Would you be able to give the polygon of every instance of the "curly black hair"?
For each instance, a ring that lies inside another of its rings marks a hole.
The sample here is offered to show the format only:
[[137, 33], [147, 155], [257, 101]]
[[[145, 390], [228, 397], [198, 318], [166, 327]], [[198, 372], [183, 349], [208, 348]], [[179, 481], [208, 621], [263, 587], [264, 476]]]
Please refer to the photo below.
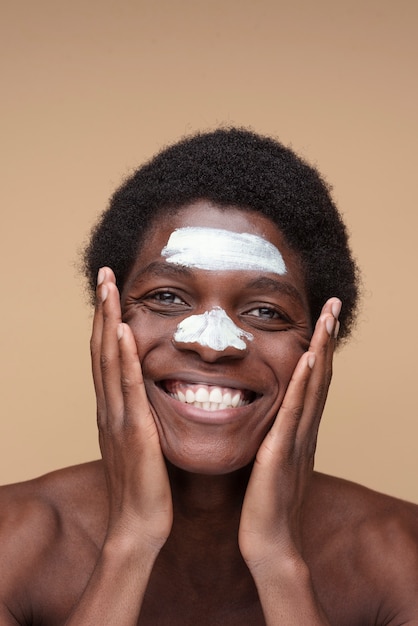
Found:
[[190, 136], [163, 150], [129, 177], [113, 195], [108, 207], [93, 230], [83, 257], [83, 268], [93, 296], [98, 268], [106, 265], [113, 269], [120, 290], [134, 262], [145, 233], [159, 219], [198, 199], [206, 199], [221, 207], [235, 207], [260, 212], [274, 222], [284, 235], [289, 246], [298, 253], [303, 266], [313, 327], [328, 297], [337, 296], [343, 301], [343, 307], [340, 317], [340, 339], [347, 338], [352, 330], [359, 298], [359, 272], [349, 247], [347, 230], [331, 197], [329, 187], [315, 168], [309, 165], [291, 150], [270, 137], [264, 137], [246, 129], [222, 128], [214, 131]]

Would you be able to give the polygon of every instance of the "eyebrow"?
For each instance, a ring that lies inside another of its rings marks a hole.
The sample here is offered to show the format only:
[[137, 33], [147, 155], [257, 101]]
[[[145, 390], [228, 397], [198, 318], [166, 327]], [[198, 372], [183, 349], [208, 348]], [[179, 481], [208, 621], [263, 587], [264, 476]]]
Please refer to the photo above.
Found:
[[294, 300], [296, 300], [303, 305], [303, 300], [301, 295], [297, 289], [289, 282], [282, 280], [275, 280], [266, 276], [260, 276], [246, 284], [249, 289], [256, 289], [266, 291], [272, 293], [278, 293], [290, 296]]
[[133, 278], [132, 282], [134, 283], [141, 282], [142, 278], [148, 275], [155, 276], [161, 276], [174, 277], [183, 276], [190, 277], [193, 275], [193, 271], [183, 266], [177, 265], [171, 265], [165, 262], [159, 261], [154, 261], [137, 272]]
[[[170, 278], [186, 277], [191, 278], [196, 274], [193, 270], [181, 265], [174, 265], [161, 261], [153, 261], [144, 268], [139, 270], [133, 278], [132, 283], [140, 283], [147, 276], [166, 276]], [[276, 280], [266, 276], [256, 276], [258, 277], [246, 284], [246, 288], [257, 290], [283, 294], [290, 296], [294, 300], [303, 305], [303, 298], [297, 289], [290, 283], [284, 280]]]

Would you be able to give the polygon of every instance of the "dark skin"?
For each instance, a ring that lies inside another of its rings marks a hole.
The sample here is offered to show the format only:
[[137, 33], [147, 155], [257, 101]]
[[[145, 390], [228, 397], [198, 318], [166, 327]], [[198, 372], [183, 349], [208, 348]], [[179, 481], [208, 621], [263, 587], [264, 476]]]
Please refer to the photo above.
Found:
[[[24, 624], [61, 625], [109, 624], [174, 625], [259, 624], [418, 625], [418, 507], [313, 471], [313, 458], [319, 424], [330, 381], [340, 302], [332, 298], [326, 303], [314, 330], [311, 326], [302, 266], [273, 223], [258, 214], [238, 209], [223, 211], [203, 201], [183, 209], [151, 231], [119, 296], [111, 269], [100, 270], [92, 343], [92, 353], [102, 460], [55, 472], [37, 480], [2, 488], [0, 508], [0, 625]], [[215, 271], [170, 267], [160, 254], [172, 230], [189, 225], [256, 233], [281, 250], [288, 273], [260, 275], [250, 271]], [[198, 344], [178, 344], [172, 339], [178, 323], [187, 316], [209, 310], [220, 305], [238, 327], [255, 336], [243, 352], [231, 347], [219, 352]], [[171, 397], [167, 392], [171, 380], [243, 390], [244, 406], [208, 413]]]

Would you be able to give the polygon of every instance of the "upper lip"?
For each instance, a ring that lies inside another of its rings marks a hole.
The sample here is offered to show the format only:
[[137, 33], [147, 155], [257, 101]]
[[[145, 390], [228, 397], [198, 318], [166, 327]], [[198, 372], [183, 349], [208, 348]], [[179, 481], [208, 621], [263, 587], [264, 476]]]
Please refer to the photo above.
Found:
[[257, 396], [262, 394], [251, 386], [247, 385], [241, 381], [228, 377], [214, 377], [206, 375], [199, 375], [198, 373], [186, 372], [177, 373], [172, 371], [171, 373], [159, 379], [156, 383], [159, 385], [163, 385], [164, 381], [171, 380], [177, 381], [186, 384], [215, 386], [219, 387], [223, 387], [250, 392], [257, 395]]

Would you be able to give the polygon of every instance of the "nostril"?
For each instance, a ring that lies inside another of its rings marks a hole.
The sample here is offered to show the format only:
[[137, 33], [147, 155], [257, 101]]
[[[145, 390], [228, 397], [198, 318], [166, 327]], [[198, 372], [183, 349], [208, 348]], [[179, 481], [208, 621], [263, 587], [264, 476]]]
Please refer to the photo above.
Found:
[[224, 359], [241, 359], [247, 355], [247, 350], [240, 350], [230, 346], [228, 346], [224, 349], [218, 350], [206, 345], [203, 345], [199, 342], [178, 342], [173, 339], [172, 342], [176, 349], [182, 351], [189, 351], [194, 353], [203, 361], [207, 363], [216, 363]]

